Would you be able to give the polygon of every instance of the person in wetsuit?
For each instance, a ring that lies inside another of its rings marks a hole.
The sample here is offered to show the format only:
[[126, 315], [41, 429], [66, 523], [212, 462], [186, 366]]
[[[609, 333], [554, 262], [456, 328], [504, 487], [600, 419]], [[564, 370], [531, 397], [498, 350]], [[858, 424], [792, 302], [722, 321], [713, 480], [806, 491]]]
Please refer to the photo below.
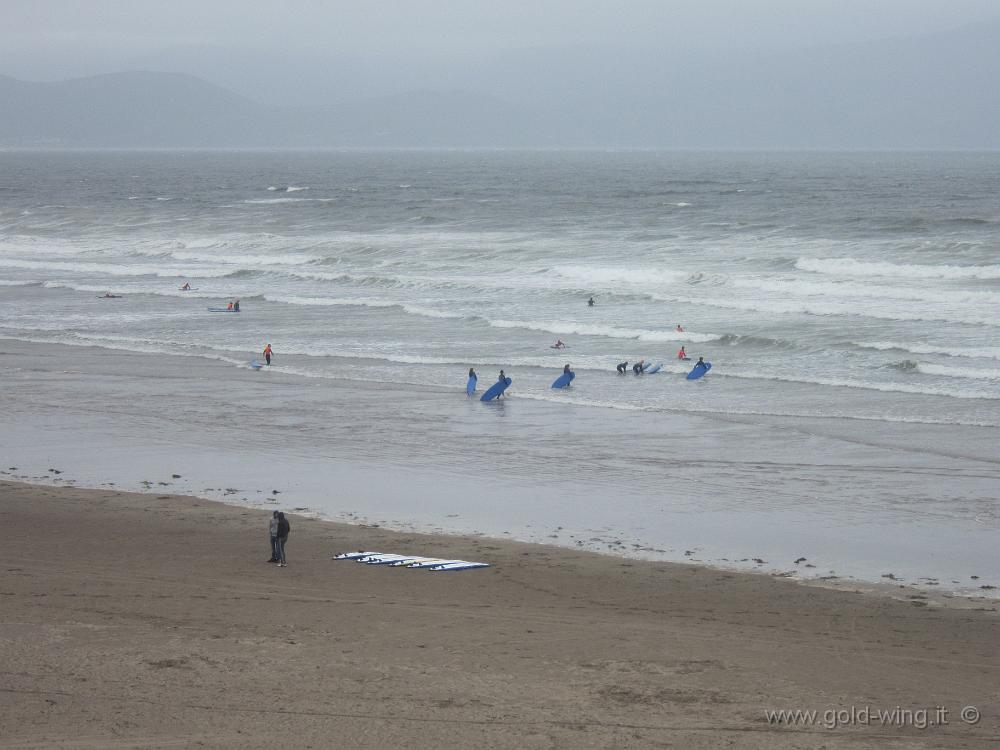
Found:
[[625, 362], [619, 363], [616, 367], [617, 372], [620, 374], [625, 374], [627, 370], [628, 366], [628, 362], [626, 360]]

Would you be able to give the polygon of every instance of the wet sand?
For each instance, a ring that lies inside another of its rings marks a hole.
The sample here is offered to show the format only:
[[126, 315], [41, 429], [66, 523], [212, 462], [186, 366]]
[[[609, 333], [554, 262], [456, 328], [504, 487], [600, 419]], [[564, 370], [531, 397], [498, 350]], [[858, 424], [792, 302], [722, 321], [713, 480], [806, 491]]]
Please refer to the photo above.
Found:
[[[768, 576], [726, 572], [693, 565], [635, 561], [562, 548], [469, 537], [401, 533], [292, 516], [287, 569], [267, 564], [266, 511], [190, 498], [3, 483], [0, 487], [3, 575], [0, 591], [0, 748], [250, 747], [563, 748], [649, 747], [850, 748], [995, 747], [1000, 738], [1000, 618], [993, 602], [965, 602], [963, 609], [906, 589], [898, 597], [818, 588]], [[887, 709], [947, 709], [947, 723], [923, 728], [872, 723], [838, 728], [771, 726], [764, 711], [775, 709], [846, 710]], [[421, 553], [488, 561], [490, 569], [447, 574], [373, 567], [330, 560], [333, 553], [360, 548]], [[958, 712], [970, 704], [982, 710], [979, 724], [963, 724]]]

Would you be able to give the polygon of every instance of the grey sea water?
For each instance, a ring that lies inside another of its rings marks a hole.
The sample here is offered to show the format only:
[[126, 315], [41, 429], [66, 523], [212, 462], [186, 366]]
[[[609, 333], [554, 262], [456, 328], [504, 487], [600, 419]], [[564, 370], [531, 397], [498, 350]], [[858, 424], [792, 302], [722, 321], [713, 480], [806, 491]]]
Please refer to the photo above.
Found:
[[[347, 381], [381, 385], [395, 392], [443, 389], [462, 401], [469, 366], [489, 385], [501, 367], [514, 379], [502, 440], [523, 460], [496, 459], [489, 470], [549, 482], [554, 466], [654, 497], [682, 443], [657, 451], [658, 439], [692, 429], [691, 417], [717, 419], [715, 430], [694, 429], [700, 462], [715, 452], [791, 467], [802, 426], [842, 446], [809, 447], [811, 466], [826, 454], [843, 465], [864, 465], [864, 445], [905, 452], [908, 471], [926, 460], [945, 473], [907, 522], [926, 531], [946, 519], [948, 551], [962, 547], [963, 534], [998, 528], [995, 451], [988, 448], [1000, 415], [1000, 154], [783, 154], [491, 152], [0, 152], [0, 338], [101, 348], [108, 360], [128, 351], [155, 356], [172, 373], [196, 357], [224, 386], [269, 342], [277, 355], [270, 374], [313, 394]], [[408, 435], [410, 448], [424, 436], [444, 435], [431, 414], [371, 405], [345, 418], [359, 430]], [[453, 442], [429, 443], [435, 466], [462, 454], [461, 441], [488, 437], [498, 423], [441, 406], [438, 414], [464, 425]], [[819, 518], [856, 517], [833, 477], [817, 469], [816, 492], [793, 492]], [[298, 407], [284, 440], [316, 446], [327, 420], [346, 416]], [[886, 474], [868, 499], [888, 529], [901, 501]], [[708, 462], [685, 482], [708, 482], [716, 511], [742, 486], [735, 474], [718, 486]], [[679, 347], [714, 364], [709, 376], [695, 383], [683, 379], [691, 364], [675, 359]], [[665, 363], [656, 376], [618, 376], [614, 364], [639, 360]], [[548, 386], [567, 362], [578, 374], [570, 391], [554, 393]], [[734, 540], [732, 514], [694, 533]], [[783, 479], [765, 471], [751, 506], [758, 513], [767, 509], [768, 485]], [[80, 395], [72, 380], [45, 401], [77, 406]], [[615, 415], [613, 438], [601, 441], [602, 418], [581, 415]], [[239, 297], [240, 316], [206, 312]], [[407, 441], [385, 440], [386, 450], [403, 457]], [[161, 406], [166, 415], [184, 403], [176, 393]], [[920, 488], [919, 471], [905, 479], [906, 492]], [[138, 381], [125, 389], [130, 399], [143, 391]], [[620, 521], [605, 507], [606, 526]]]

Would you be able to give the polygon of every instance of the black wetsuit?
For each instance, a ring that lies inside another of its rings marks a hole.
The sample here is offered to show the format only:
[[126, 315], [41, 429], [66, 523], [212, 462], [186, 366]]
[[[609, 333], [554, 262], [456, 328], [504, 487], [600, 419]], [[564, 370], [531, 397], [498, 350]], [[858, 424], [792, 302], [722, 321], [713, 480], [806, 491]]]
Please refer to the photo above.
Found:
[[628, 362], [619, 363], [616, 367], [619, 374], [625, 374], [628, 367]]

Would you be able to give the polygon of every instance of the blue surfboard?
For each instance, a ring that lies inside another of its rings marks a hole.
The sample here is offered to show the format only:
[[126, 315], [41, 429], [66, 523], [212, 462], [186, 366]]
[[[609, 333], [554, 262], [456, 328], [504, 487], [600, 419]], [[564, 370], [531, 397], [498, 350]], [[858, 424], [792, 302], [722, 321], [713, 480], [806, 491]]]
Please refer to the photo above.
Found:
[[657, 364], [644, 370], [644, 374], [653, 374], [659, 372], [662, 367], [662, 363], [657, 363]]
[[473, 375], [468, 378], [466, 390], [468, 396], [472, 396], [475, 391], [477, 383], [477, 376]]
[[695, 380], [700, 378], [711, 369], [711, 363], [706, 362], [697, 364], [695, 366], [692, 370], [686, 377], [689, 380]]
[[490, 401], [498, 397], [511, 385], [512, 381], [511, 377], [506, 377], [504, 381], [498, 381], [481, 396], [480, 400], [484, 402]]
[[259, 370], [263, 367], [262, 363], [256, 360], [254, 360], [249, 363], [250, 367], [255, 370]]
[[556, 389], [567, 388], [575, 377], [575, 373], [571, 371], [569, 372], [565, 372], [558, 377], [552, 384], [551, 388]]

